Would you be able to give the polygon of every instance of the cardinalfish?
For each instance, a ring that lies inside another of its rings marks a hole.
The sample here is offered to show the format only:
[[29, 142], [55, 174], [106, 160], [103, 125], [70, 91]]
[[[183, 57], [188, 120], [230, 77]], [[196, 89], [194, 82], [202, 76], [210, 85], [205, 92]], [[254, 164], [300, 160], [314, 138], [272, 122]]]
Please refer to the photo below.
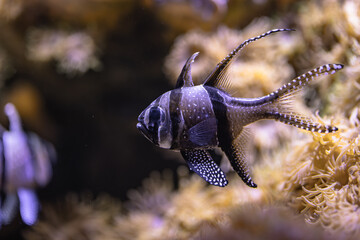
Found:
[[48, 142], [42, 139], [34, 133], [27, 133], [23, 131], [19, 115], [14, 105], [10, 103], [5, 105], [5, 113], [9, 120], [9, 130], [4, 129], [0, 124], [0, 217], [0, 227], [10, 223], [16, 215], [19, 208], [20, 215], [24, 223], [28, 225], [33, 225], [37, 220], [38, 214], [40, 207], [39, 201], [35, 192], [35, 187], [44, 186], [50, 181], [52, 174], [52, 164], [55, 160], [55, 151], [52, 145]]
[[257, 187], [251, 177], [246, 163], [247, 125], [262, 119], [273, 119], [292, 126], [309, 131], [323, 133], [330, 133], [339, 130], [334, 126], [321, 124], [297, 112], [290, 106], [294, 96], [317, 76], [332, 74], [343, 68], [342, 64], [325, 64], [295, 78], [270, 94], [257, 98], [237, 98], [230, 94], [231, 83], [228, 68], [243, 47], [255, 41], [277, 32], [294, 31], [291, 29], [275, 29], [244, 41], [219, 63], [201, 85], [194, 86], [191, 74], [191, 65], [199, 53], [194, 53], [186, 62], [178, 78], [175, 88], [163, 94], [154, 101], [139, 115], [137, 127], [147, 139], [161, 148], [179, 150], [191, 170], [195, 172], [210, 184], [223, 187], [228, 184], [225, 174], [214, 161], [211, 156], [210, 151], [218, 146], [226, 155], [235, 171], [249, 187]]

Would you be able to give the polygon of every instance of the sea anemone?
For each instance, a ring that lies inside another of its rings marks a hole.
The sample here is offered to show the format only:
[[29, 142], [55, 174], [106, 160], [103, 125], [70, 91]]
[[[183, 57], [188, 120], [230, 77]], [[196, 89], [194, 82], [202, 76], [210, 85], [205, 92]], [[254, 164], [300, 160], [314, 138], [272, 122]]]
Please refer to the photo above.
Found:
[[319, 223], [331, 232], [347, 232], [355, 235], [359, 234], [360, 219], [358, 216], [358, 210], [360, 203], [358, 199], [360, 174], [360, 166], [358, 162], [359, 152], [359, 110], [355, 108], [350, 121], [339, 117], [334, 121], [339, 127], [340, 131], [329, 134], [312, 133], [312, 141], [306, 141], [299, 145], [299, 142], [288, 158], [288, 163], [287, 177], [282, 189], [291, 206], [300, 212], [304, 213], [306, 220], [310, 223]]
[[249, 202], [262, 202], [266, 201], [260, 189], [251, 189], [240, 183], [242, 180], [231, 177], [236, 175], [229, 175], [232, 179], [227, 188], [221, 188], [210, 186], [196, 175], [190, 175], [186, 167], [180, 167], [178, 171], [179, 185], [178, 189], [170, 189], [171, 181], [167, 172], [163, 177], [157, 174], [153, 174], [152, 177], [145, 181], [142, 189], [130, 192], [131, 202], [128, 215], [121, 218], [122, 225], [123, 224], [142, 219], [142, 224], [129, 224], [133, 226], [139, 226], [139, 231], [131, 231], [138, 234], [131, 237], [142, 240], [141, 236], [149, 236], [144, 239], [187, 239], [198, 234], [204, 225], [216, 225], [226, 220], [231, 209]]
[[96, 69], [100, 67], [96, 45], [92, 37], [85, 32], [67, 32], [62, 30], [40, 29], [30, 31], [29, 36], [29, 43], [28, 48], [29, 52], [28, 54], [30, 59], [37, 61], [48, 61], [55, 60], [59, 71], [71, 75], [78, 74], [82, 74], [91, 69]]
[[333, 0], [324, 2], [326, 1], [309, 2], [301, 6], [298, 18], [299, 29], [302, 33], [304, 43], [306, 46], [301, 53], [295, 62], [297, 69], [302, 69], [309, 68], [315, 65], [320, 65], [326, 62], [342, 63], [346, 66], [340, 75], [342, 77], [331, 77], [329, 81], [321, 81], [320, 86], [317, 90], [326, 105], [326, 113], [338, 113], [340, 108], [347, 118], [352, 110], [358, 103], [359, 89], [359, 61], [360, 45], [359, 41], [360, 33], [360, 29], [359, 25], [360, 19], [360, 5], [358, 1], [350, 0], [342, 1]]
[[307, 225], [301, 218], [300, 216], [296, 216], [292, 211], [285, 207], [275, 206], [260, 206], [256, 204], [244, 204], [240, 209], [235, 209], [230, 215], [230, 217], [226, 224], [221, 224], [218, 226], [209, 226], [203, 227], [202, 231], [196, 239], [238, 239], [240, 235], [242, 239], [311, 239], [338, 239], [338, 236], [332, 235], [323, 231], [321, 228]]
[[152, 0], [143, 0], [141, 2], [143, 6], [153, 11], [160, 22], [162, 22], [168, 26], [168, 30], [176, 34], [180, 32], [185, 32], [192, 29], [201, 27], [201, 29], [206, 30], [212, 29], [218, 25], [224, 16], [227, 11], [227, 1], [207, 0], [209, 1], [189, 0], [174, 1]]
[[68, 194], [63, 200], [52, 204], [43, 204], [43, 208], [38, 223], [28, 230], [24, 232], [24, 237], [27, 239], [55, 239], [59, 240], [66, 239], [120, 239], [114, 237], [112, 238], [108, 237], [115, 231], [111, 230], [115, 227], [116, 220], [115, 219], [121, 210], [121, 206], [120, 202], [106, 195], [102, 195], [94, 199], [90, 194], [84, 194], [80, 195], [72, 194]]
[[169, 55], [165, 58], [164, 65], [164, 71], [173, 84], [175, 84], [175, 82], [182, 69], [183, 65], [190, 56], [195, 52], [200, 52], [199, 56], [195, 61], [192, 66], [192, 76], [195, 84], [202, 83], [204, 74], [204, 72], [208, 72], [211, 71], [212, 66], [216, 65], [216, 61], [214, 61], [214, 57], [206, 50], [209, 45], [209, 35], [201, 31], [196, 30], [189, 32], [186, 34], [177, 38], [175, 42]]
[[6, 20], [12, 20], [16, 18], [20, 14], [23, 9], [23, 0], [1, 0], [0, 3], [0, 17]]

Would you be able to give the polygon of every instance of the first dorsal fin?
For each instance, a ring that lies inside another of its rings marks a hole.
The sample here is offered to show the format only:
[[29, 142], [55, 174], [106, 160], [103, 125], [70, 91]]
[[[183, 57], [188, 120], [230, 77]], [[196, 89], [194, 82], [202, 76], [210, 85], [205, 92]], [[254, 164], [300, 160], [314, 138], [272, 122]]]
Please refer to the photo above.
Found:
[[7, 103], [4, 108], [4, 111], [7, 116], [8, 116], [10, 124], [9, 125], [9, 130], [12, 131], [22, 131], [22, 127], [20, 117], [17, 110], [13, 104], [11, 103]]
[[194, 59], [198, 56], [199, 52], [195, 52], [190, 58], [189, 57], [185, 64], [178, 78], [175, 88], [188, 87], [194, 86], [194, 84], [192, 80], [191, 71], [191, 65], [194, 61]]
[[228, 68], [241, 49], [250, 43], [260, 39], [269, 35], [273, 33], [287, 31], [295, 31], [292, 29], [274, 29], [255, 37], [251, 38], [247, 40], [242, 43], [236, 48], [220, 62], [217, 65], [213, 71], [206, 79], [203, 85], [215, 87], [223, 91], [227, 91], [230, 87], [230, 81], [228, 77]]

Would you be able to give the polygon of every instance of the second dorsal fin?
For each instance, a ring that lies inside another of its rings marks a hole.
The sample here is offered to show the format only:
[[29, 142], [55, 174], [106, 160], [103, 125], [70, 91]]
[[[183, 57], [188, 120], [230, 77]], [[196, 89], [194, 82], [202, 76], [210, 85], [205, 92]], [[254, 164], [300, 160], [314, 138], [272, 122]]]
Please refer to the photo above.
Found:
[[185, 64], [178, 78], [175, 88], [188, 87], [194, 86], [194, 84], [192, 80], [191, 71], [191, 65], [194, 61], [194, 59], [198, 56], [199, 52], [195, 52], [190, 58], [189, 57]]
[[204, 83], [204, 85], [215, 87], [221, 90], [226, 92], [230, 87], [231, 84], [228, 75], [228, 68], [233, 60], [237, 56], [241, 49], [250, 43], [260, 39], [274, 33], [286, 31], [295, 31], [292, 29], [274, 29], [255, 37], [251, 38], [247, 40], [242, 43], [225, 57], [222, 61], [218, 63], [214, 70], [211, 73], [206, 79]]

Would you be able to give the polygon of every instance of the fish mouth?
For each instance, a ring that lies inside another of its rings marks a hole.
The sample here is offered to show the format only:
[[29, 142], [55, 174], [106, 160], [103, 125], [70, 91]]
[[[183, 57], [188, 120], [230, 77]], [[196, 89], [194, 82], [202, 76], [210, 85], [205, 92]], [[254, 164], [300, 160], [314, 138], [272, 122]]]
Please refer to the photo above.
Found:
[[141, 122], [138, 122], [136, 126], [137, 128], [149, 141], [154, 142], [149, 131], [148, 130]]

